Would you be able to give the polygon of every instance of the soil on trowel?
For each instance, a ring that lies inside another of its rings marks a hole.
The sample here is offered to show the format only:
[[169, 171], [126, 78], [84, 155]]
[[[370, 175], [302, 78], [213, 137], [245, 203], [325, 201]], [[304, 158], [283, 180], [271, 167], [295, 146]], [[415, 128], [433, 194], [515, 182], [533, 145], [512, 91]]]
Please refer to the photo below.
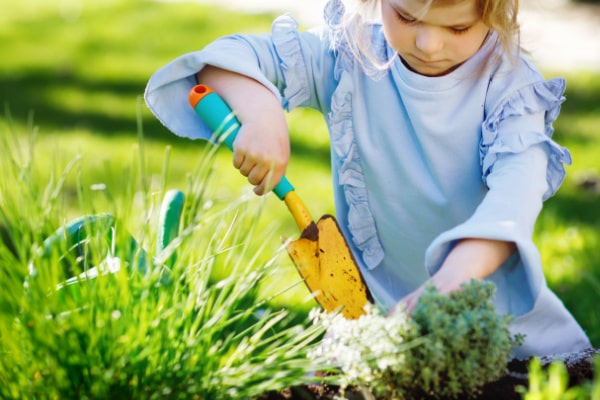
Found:
[[[530, 359], [526, 360], [511, 360], [507, 366], [507, 372], [502, 378], [483, 387], [482, 392], [476, 399], [481, 400], [522, 400], [522, 395], [515, 390], [520, 386], [527, 388], [528, 376], [527, 372]], [[593, 357], [600, 354], [600, 349], [590, 349], [579, 352], [540, 357], [542, 367], [547, 367], [555, 360], [560, 360], [564, 362], [569, 376], [569, 386], [576, 386], [594, 378]], [[306, 385], [291, 387], [279, 392], [268, 392], [256, 400], [333, 400], [339, 398], [340, 394], [337, 387], [325, 385]], [[346, 388], [345, 398], [349, 400], [370, 400], [359, 388]]]

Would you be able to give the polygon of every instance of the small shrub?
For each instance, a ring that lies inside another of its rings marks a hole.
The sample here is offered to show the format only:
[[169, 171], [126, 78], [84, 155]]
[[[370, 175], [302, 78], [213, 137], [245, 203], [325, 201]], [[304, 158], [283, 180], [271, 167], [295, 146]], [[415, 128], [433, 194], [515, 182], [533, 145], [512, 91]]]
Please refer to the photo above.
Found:
[[336, 315], [318, 315], [316, 320], [324, 324], [329, 333], [314, 354], [320, 357], [328, 356], [331, 364], [340, 368], [342, 386], [354, 385], [365, 386], [378, 397], [396, 399], [413, 399], [422, 398], [453, 399], [474, 397], [485, 383], [495, 380], [504, 374], [513, 348], [521, 338], [511, 336], [508, 330], [509, 317], [499, 317], [490, 301], [494, 288], [493, 283], [474, 280], [447, 296], [440, 295], [432, 285], [425, 289], [411, 317], [400, 311], [389, 317], [373, 307], [368, 307], [366, 315], [355, 321], [347, 321]]

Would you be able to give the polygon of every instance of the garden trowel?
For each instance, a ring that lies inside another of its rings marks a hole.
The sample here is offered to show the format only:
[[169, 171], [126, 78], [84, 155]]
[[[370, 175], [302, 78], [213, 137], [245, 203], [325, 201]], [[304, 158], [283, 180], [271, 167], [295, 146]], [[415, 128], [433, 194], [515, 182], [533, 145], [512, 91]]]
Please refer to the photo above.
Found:
[[[285, 202], [301, 232], [301, 237], [286, 244], [288, 253], [305, 283], [320, 305], [328, 312], [340, 311], [347, 319], [355, 319], [364, 313], [364, 305], [372, 300], [356, 262], [334, 217], [330, 215], [324, 215], [315, 223], [303, 202], [287, 179], [283, 177], [281, 181], [272, 191]], [[211, 89], [205, 85], [197, 85], [189, 92], [189, 102], [195, 111], [209, 127], [219, 141], [233, 151], [233, 143], [241, 125], [227, 104]]]

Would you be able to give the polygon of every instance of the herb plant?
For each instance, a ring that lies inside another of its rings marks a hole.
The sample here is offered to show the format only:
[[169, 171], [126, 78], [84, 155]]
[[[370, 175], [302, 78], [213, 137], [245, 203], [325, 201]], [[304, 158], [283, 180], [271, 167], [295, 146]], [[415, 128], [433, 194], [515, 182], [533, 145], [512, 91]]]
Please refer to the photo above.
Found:
[[342, 386], [354, 385], [365, 386], [378, 398], [393, 399], [453, 399], [474, 397], [485, 383], [495, 380], [504, 374], [513, 348], [521, 339], [517, 336], [511, 336], [508, 330], [509, 316], [499, 316], [490, 300], [495, 286], [491, 282], [473, 280], [459, 290], [448, 295], [440, 295], [433, 286], [428, 286], [421, 296], [414, 312], [410, 315], [400, 310], [389, 317], [374, 307], [368, 307], [364, 316], [354, 321], [345, 320], [338, 315], [319, 313], [313, 317], [316, 322], [324, 325], [328, 331], [327, 336], [311, 355], [328, 358], [330, 366], [337, 366], [340, 370]]

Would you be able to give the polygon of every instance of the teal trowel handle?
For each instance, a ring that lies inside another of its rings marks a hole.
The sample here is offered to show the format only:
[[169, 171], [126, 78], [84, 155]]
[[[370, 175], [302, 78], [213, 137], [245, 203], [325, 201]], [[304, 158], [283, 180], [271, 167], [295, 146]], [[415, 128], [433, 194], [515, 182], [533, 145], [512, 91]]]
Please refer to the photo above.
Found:
[[[233, 143], [241, 125], [230, 108], [218, 94], [205, 85], [197, 85], [189, 92], [189, 100], [190, 104], [195, 111], [202, 119], [216, 136], [223, 143], [231, 150], [233, 150]], [[289, 192], [294, 190], [294, 188], [284, 175], [279, 183], [273, 190], [280, 200], [284, 200], [284, 198]]]

